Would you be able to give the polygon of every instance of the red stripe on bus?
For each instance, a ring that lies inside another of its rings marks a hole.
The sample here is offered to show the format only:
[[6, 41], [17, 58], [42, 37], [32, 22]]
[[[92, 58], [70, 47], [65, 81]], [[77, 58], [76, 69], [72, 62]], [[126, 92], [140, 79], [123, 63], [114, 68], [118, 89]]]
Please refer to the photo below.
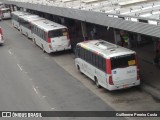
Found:
[[111, 74], [111, 63], [110, 59], [106, 59], [106, 70], [107, 74]]

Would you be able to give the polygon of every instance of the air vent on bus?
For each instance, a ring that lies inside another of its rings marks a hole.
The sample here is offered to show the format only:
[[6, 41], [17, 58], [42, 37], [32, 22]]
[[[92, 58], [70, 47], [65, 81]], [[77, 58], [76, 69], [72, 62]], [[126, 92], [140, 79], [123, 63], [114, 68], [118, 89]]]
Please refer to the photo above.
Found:
[[107, 48], [108, 47], [100, 44], [96, 46], [98, 46], [100, 49], [106, 50]]
[[44, 21], [45, 24], [49, 24], [49, 22], [48, 21]]
[[105, 50], [107, 50], [114, 51], [116, 47], [114, 45], [101, 41], [103, 42], [99, 42], [95, 44], [98, 48]]
[[52, 24], [49, 26], [51, 26], [58, 27]]
[[115, 52], [115, 49], [110, 49], [111, 52]]

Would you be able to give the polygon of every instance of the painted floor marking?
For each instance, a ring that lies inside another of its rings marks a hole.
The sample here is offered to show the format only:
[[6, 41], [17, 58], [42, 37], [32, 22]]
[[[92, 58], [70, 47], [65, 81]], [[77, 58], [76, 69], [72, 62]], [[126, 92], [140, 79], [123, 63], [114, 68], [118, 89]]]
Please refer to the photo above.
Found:
[[17, 65], [21, 71], [23, 71], [22, 67], [18, 64]]
[[33, 88], [36, 93], [37, 94], [38, 94], [38, 90], [37, 92], [36, 88]]
[[8, 50], [9, 54], [11, 54], [12, 56], [12, 54], [11, 50]]

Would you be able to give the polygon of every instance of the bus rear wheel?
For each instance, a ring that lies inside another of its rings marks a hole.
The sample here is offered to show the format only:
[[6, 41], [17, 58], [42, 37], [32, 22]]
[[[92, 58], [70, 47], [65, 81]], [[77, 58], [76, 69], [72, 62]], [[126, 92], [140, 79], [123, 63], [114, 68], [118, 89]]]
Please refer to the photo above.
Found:
[[36, 42], [34, 38], [33, 41], [34, 45], [36, 45]]

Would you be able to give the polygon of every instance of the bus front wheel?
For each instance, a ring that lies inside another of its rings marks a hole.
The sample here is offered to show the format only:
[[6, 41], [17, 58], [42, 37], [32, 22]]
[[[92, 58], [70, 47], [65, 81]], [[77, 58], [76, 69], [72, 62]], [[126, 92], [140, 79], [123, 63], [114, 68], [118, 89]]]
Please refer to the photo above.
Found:
[[45, 50], [43, 44], [41, 45], [42, 47], [42, 49], [45, 54]]
[[96, 86], [98, 87], [96, 88], [100, 88], [100, 85], [98, 81], [97, 77], [94, 77]]
[[80, 72], [80, 68], [79, 65], [77, 65], [77, 68]]
[[29, 39], [28, 33], [26, 33], [26, 37]]
[[82, 73], [80, 69], [79, 65], [77, 65], [77, 68], [80, 73]]

